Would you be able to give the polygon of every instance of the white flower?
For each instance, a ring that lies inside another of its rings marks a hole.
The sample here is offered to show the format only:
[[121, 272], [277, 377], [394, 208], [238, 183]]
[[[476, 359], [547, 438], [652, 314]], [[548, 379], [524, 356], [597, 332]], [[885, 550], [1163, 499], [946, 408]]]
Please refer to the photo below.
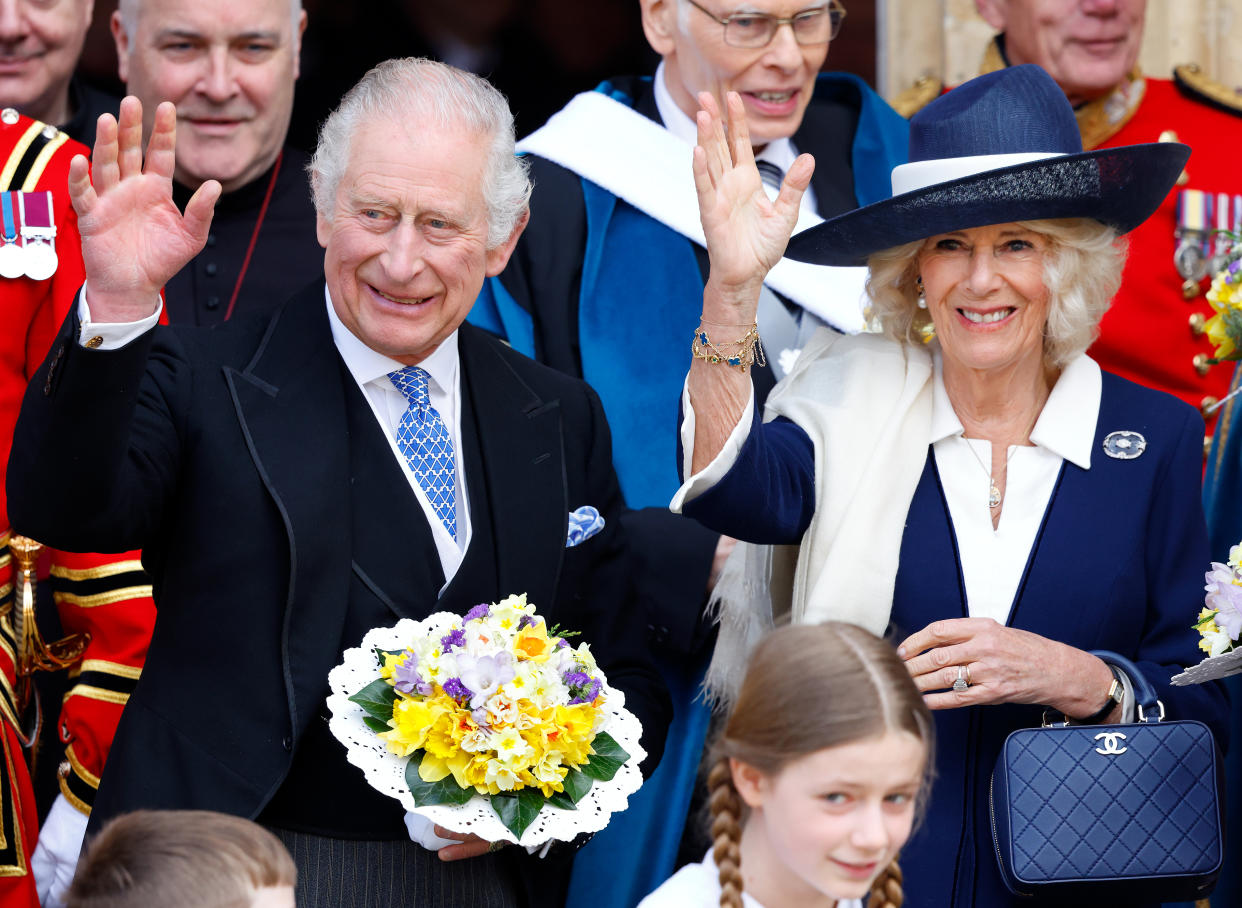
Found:
[[1231, 547], [1228, 561], [1229, 565], [1235, 568], [1242, 567], [1242, 542]]
[[507, 766], [514, 768], [522, 768], [533, 753], [533, 749], [525, 740], [517, 730], [512, 728], [504, 731], [494, 737], [493, 743], [497, 759]]
[[484, 708], [487, 715], [488, 725], [494, 728], [512, 725], [517, 717], [518, 711], [516, 703], [502, 693], [498, 693], [486, 701]]
[[487, 766], [485, 774], [485, 780], [487, 784], [492, 785], [503, 791], [511, 791], [518, 787], [519, 781], [517, 773], [496, 760], [489, 760]]
[[463, 736], [460, 746], [462, 749], [472, 753], [486, 752], [492, 749], [491, 733], [484, 729], [480, 728], [479, 727]]
[[787, 374], [792, 371], [795, 364], [801, 353], [801, 349], [791, 349], [787, 348], [781, 350], [778, 356], [778, 363], [783, 373]]
[[579, 663], [583, 666], [583, 670], [588, 674], [594, 675], [597, 671], [598, 667], [595, 659], [590, 650], [589, 644], [584, 642], [579, 644], [575, 651], [575, 655]]
[[1222, 654], [1228, 651], [1233, 642], [1228, 633], [1223, 630], [1219, 630], [1204, 634], [1204, 639], [1210, 643], [1209, 656], [1214, 657]]

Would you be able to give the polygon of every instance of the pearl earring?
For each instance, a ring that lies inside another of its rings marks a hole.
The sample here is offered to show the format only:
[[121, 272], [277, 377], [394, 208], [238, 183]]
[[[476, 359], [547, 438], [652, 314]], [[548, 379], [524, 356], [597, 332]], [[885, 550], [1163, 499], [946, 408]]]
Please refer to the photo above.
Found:
[[918, 308], [923, 309], [927, 309], [927, 303], [925, 297], [925, 293], [923, 281], [920, 275], [916, 277], [916, 288], [919, 295], [918, 297], [917, 304]]

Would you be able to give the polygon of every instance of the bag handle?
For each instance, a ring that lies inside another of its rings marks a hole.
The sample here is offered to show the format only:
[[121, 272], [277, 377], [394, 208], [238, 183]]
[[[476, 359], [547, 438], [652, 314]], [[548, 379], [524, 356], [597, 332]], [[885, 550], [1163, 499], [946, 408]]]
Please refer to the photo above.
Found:
[[1139, 720], [1143, 722], [1149, 721], [1148, 715], [1154, 716], [1156, 722], [1164, 719], [1164, 708], [1154, 688], [1137, 666], [1127, 658], [1114, 652], [1102, 650], [1094, 650], [1090, 653], [1108, 664], [1115, 666], [1125, 672], [1131, 681], [1138, 710]]

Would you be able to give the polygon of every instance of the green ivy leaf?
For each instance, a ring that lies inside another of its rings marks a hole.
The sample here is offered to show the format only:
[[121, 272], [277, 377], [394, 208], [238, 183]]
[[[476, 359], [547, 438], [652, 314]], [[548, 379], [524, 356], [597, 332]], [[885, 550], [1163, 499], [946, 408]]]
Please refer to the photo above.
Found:
[[366, 716], [362, 719], [369, 729], [377, 733], [384, 733], [393, 730], [385, 721], [370, 716]]
[[518, 839], [536, 818], [547, 801], [538, 788], [530, 787], [515, 793], [501, 793], [490, 797], [491, 807], [504, 824]]
[[387, 721], [392, 718], [394, 705], [397, 697], [395, 689], [385, 679], [377, 679], [355, 694], [348, 698], [350, 701], [358, 703], [369, 715], [384, 722], [386, 726], [384, 730], [388, 730]]
[[405, 779], [417, 806], [429, 806], [443, 804], [453, 806], [460, 806], [468, 802], [476, 793], [473, 788], [465, 789], [459, 787], [451, 774], [439, 781], [430, 783], [425, 781], [420, 777], [418, 769], [424, 752], [420, 750], [415, 752], [406, 764]]
[[581, 769], [583, 774], [593, 779], [601, 781], [610, 781], [622, 765], [629, 759], [630, 755], [607, 733], [601, 732], [594, 739], [591, 746], [595, 752]]

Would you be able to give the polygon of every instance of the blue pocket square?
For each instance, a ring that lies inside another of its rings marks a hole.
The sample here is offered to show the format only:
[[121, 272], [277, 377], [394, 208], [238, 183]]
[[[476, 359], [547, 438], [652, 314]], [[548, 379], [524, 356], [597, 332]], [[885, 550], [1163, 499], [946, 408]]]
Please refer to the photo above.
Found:
[[605, 521], [596, 508], [589, 506], [582, 506], [569, 513], [568, 520], [567, 548], [576, 546], [580, 544], [601, 531], [605, 525]]

